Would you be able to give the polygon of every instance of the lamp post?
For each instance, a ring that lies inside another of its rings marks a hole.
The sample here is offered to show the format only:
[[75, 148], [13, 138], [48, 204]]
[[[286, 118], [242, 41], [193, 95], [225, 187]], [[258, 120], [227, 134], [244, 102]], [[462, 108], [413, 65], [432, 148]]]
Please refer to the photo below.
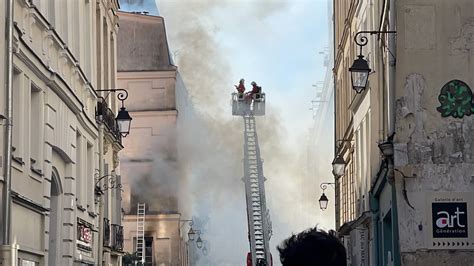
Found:
[[325, 194], [324, 192], [327, 188], [328, 184], [329, 185], [335, 186], [335, 183], [332, 183], [324, 182], [320, 184], [320, 188], [324, 191], [323, 192], [319, 200], [320, 209], [324, 211], [325, 210], [327, 209], [328, 204], [329, 200]]
[[188, 232], [188, 238], [190, 241], [194, 241], [194, 237], [196, 233], [191, 226]]
[[345, 173], [345, 168], [347, 163], [345, 161], [342, 154], [341, 153], [341, 149], [344, 147], [340, 145], [347, 142], [351, 142], [353, 140], [346, 139], [342, 139], [340, 140], [336, 140], [336, 147], [337, 145], [336, 152], [337, 156], [334, 159], [332, 163], [333, 170], [332, 172], [335, 177], [340, 177], [344, 175]]
[[[122, 137], [126, 137], [128, 135], [130, 131], [130, 127], [132, 119], [129, 114], [124, 105], [124, 101], [128, 98], [128, 91], [124, 89], [112, 89], [108, 90], [95, 90], [98, 92], [115, 92], [119, 91], [118, 95], [117, 93], [117, 98], [121, 101], [121, 105], [120, 110], [117, 115], [115, 119], [115, 120], [117, 124], [118, 130]], [[107, 95], [104, 99], [104, 100], [108, 97], [108, 93]]]
[[200, 232], [199, 231], [198, 237], [196, 241], [196, 244], [197, 248], [201, 249], [203, 245], [203, 242], [200, 236]]
[[332, 171], [335, 176], [338, 177], [344, 175], [345, 171], [346, 163], [343, 158], [341, 154], [339, 154], [333, 161], [332, 163], [333, 171]]
[[371, 70], [368, 64], [367, 60], [364, 59], [364, 55], [362, 53], [362, 47], [368, 44], [368, 40], [366, 36], [362, 36], [358, 38], [360, 34], [367, 34], [374, 35], [372, 34], [391, 33], [396, 33], [396, 31], [359, 31], [354, 37], [354, 41], [360, 48], [360, 52], [357, 59], [353, 63], [349, 70], [351, 72], [351, 76], [352, 88], [359, 94], [366, 89], [369, 74]]

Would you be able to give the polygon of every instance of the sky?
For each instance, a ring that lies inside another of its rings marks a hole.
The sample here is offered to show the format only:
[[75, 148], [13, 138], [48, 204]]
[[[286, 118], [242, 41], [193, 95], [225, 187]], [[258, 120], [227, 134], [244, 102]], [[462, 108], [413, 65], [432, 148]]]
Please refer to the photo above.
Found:
[[[257, 126], [264, 168], [267, 203], [272, 221], [274, 234], [270, 243], [275, 264], [279, 266], [275, 246], [292, 234], [316, 225], [325, 229], [334, 228], [333, 199], [326, 213], [321, 211], [317, 201], [321, 193], [320, 182], [331, 182], [330, 161], [334, 157], [331, 146], [332, 138], [332, 125], [326, 123], [319, 146], [308, 147], [311, 129], [314, 125], [313, 114], [309, 109], [316, 93], [313, 85], [323, 80], [327, 70], [323, 63], [323, 55], [319, 53], [330, 45], [328, 23], [328, 0], [155, 0], [121, 0], [121, 9], [125, 11], [148, 11], [150, 15], [159, 15], [164, 17], [171, 54], [187, 88], [193, 105], [193, 120], [184, 131], [193, 132], [192, 137], [200, 136], [206, 140], [199, 143], [184, 133], [180, 135], [186, 145], [182, 152], [188, 191], [183, 192], [190, 197], [179, 200], [189, 203], [185, 208], [188, 215], [201, 222], [209, 252], [207, 256], [200, 256], [198, 265], [242, 265], [248, 248], [244, 191], [240, 180], [243, 138], [243, 124], [241, 118], [231, 116], [230, 96], [239, 79], [244, 78], [248, 89], [251, 81], [256, 81], [267, 95], [266, 116], [257, 118]], [[308, 160], [308, 149], [317, 154], [316, 160]], [[326, 193], [330, 199], [334, 193], [327, 189]], [[209, 169], [219, 164], [220, 169]], [[210, 154], [203, 159], [202, 153]]]

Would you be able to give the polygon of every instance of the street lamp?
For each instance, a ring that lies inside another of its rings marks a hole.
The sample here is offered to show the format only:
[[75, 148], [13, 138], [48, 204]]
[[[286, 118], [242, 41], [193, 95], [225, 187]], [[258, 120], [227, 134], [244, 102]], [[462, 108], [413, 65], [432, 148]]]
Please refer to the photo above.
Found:
[[327, 197], [324, 193], [325, 192], [323, 192], [319, 200], [320, 209], [322, 210], [326, 210], [327, 209], [328, 201], [329, 201]]
[[343, 157], [342, 150], [344, 148], [343, 144], [347, 142], [352, 142], [352, 140], [348, 139], [340, 139], [335, 141], [336, 147], [336, 152], [337, 156], [334, 159], [332, 163], [333, 170], [332, 172], [335, 177], [340, 177], [344, 175], [345, 173], [345, 169], [347, 164]]
[[200, 234], [199, 234], [197, 239], [196, 242], [196, 246], [200, 249], [202, 248], [203, 242], [201, 238], [200, 239]]
[[345, 172], [346, 163], [344, 160], [342, 155], [340, 153], [333, 161], [332, 163], [333, 171], [332, 171], [335, 176], [338, 177], [343, 176]]
[[[121, 101], [121, 107], [115, 119], [116, 123], [117, 123], [118, 131], [122, 137], [126, 137], [129, 134], [130, 130], [131, 121], [132, 119], [128, 112], [124, 106], [124, 102], [128, 97], [128, 91], [124, 89], [111, 89], [109, 90], [95, 90], [98, 92], [104, 91], [109, 92], [114, 92], [121, 91], [117, 94], [117, 98]], [[109, 96], [107, 95], [105, 98]]]
[[188, 232], [188, 238], [190, 241], [194, 241], [194, 237], [196, 233], [195, 232], [191, 226]]
[[360, 94], [366, 88], [368, 80], [368, 77], [371, 70], [369, 67], [368, 63], [364, 58], [362, 54], [362, 46], [361, 49], [361, 54], [358, 55], [358, 59], [355, 60], [349, 70], [351, 72], [351, 76], [352, 88], [357, 92], [355, 93]]
[[123, 100], [122, 102], [122, 106], [120, 109], [116, 118], [116, 120], [118, 127], [119, 133], [124, 137], [125, 137], [129, 134], [130, 130], [130, 126], [132, 118], [130, 116], [128, 112], [124, 106], [123, 105]]
[[335, 183], [329, 183], [325, 182], [320, 184], [320, 188], [324, 191], [323, 192], [319, 200], [320, 209], [324, 211], [325, 210], [327, 209], [328, 204], [329, 200], [325, 194], [324, 192], [328, 185], [336, 186], [335, 185]]
[[353, 63], [349, 70], [351, 73], [351, 77], [352, 87], [356, 92], [358, 94], [365, 90], [367, 85], [368, 79], [369, 74], [371, 70], [369, 67], [367, 60], [365, 60], [361, 50], [363, 46], [367, 45], [368, 41], [367, 37], [363, 36], [359, 38], [357, 37], [361, 34], [371, 34], [369, 35], [384, 33], [396, 33], [396, 31], [360, 31], [354, 36], [354, 40], [356, 44], [360, 47], [360, 52], [357, 59]]

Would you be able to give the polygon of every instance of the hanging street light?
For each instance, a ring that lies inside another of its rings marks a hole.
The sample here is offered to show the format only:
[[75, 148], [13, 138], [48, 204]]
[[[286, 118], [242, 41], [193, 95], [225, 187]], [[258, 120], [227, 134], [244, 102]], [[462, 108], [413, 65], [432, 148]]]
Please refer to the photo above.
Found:
[[329, 201], [327, 197], [324, 192], [323, 192], [319, 200], [320, 209], [323, 210], [323, 211], [327, 209], [327, 206]]
[[125, 107], [123, 107], [123, 103], [122, 101], [122, 106], [120, 109], [116, 118], [116, 120], [118, 127], [119, 133], [123, 136], [121, 137], [125, 137], [129, 134], [130, 130], [131, 121], [132, 119], [129, 114]]
[[332, 170], [333, 174], [337, 177], [340, 177], [344, 175], [345, 171], [346, 163], [343, 158], [341, 154], [339, 154], [333, 161], [332, 163], [333, 171]]
[[196, 241], [196, 245], [200, 250], [202, 248], [203, 244], [203, 242], [201, 238], [200, 237], [199, 235]]
[[[368, 63], [364, 58], [364, 57], [361, 53], [349, 69], [350, 73], [351, 71], [351, 76], [352, 88], [357, 92], [355, 93], [360, 94], [366, 88], [368, 80], [368, 77], [371, 70], [369, 67]], [[361, 50], [362, 52], [362, 47]]]
[[356, 44], [360, 47], [360, 52], [357, 59], [353, 63], [349, 70], [351, 73], [351, 77], [352, 87], [358, 95], [365, 90], [367, 86], [369, 73], [371, 72], [368, 62], [364, 59], [364, 55], [362, 53], [362, 47], [367, 45], [368, 41], [367, 37], [363, 36], [359, 38], [357, 37], [361, 34], [371, 34], [369, 35], [384, 33], [396, 33], [396, 31], [360, 31], [354, 36], [354, 40]]
[[188, 238], [190, 241], [194, 241], [195, 234], [196, 234], [192, 227], [191, 226], [188, 232]]
[[[100, 91], [111, 92], [115, 92], [119, 91], [118, 95], [117, 93], [117, 98], [121, 101], [121, 105], [120, 110], [117, 115], [115, 119], [117, 127], [118, 132], [122, 137], [126, 137], [129, 133], [132, 119], [125, 107], [124, 105], [124, 101], [128, 98], [128, 91], [124, 89], [112, 89], [108, 90], [96, 90], [96, 92], [102, 92]], [[107, 95], [103, 100], [104, 104], [105, 103], [105, 99], [109, 96]]]
[[324, 192], [328, 185], [336, 186], [335, 185], [335, 183], [331, 183], [325, 182], [320, 184], [320, 188], [321, 188], [323, 192], [319, 200], [320, 209], [323, 210], [323, 211], [327, 209], [328, 204], [329, 200], [325, 194]]

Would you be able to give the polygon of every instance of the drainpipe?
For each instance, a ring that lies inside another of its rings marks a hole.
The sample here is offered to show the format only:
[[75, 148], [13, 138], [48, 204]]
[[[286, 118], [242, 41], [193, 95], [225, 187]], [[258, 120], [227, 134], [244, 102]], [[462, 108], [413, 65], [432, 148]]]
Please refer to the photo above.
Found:
[[[104, 204], [103, 195], [99, 195], [99, 231], [98, 256], [98, 266], [102, 266], [103, 254], [104, 231]], [[100, 121], [99, 124], [99, 142], [98, 140], [99, 146], [99, 171], [100, 177], [104, 176], [105, 175], [104, 170], [103, 156], [104, 152], [104, 125], [102, 121]], [[102, 187], [100, 183], [99, 185], [101, 187]]]
[[13, 0], [8, 0], [6, 3], [6, 24], [5, 22], [6, 37], [5, 35], [7, 47], [6, 48], [5, 73], [5, 96], [6, 100], [5, 105], [5, 129], [4, 152], [4, 161], [3, 165], [4, 169], [3, 200], [2, 216], [4, 217], [2, 231], [3, 236], [2, 243], [4, 245], [10, 245], [11, 239], [10, 235], [11, 219], [11, 169], [12, 147], [12, 137], [13, 97], [12, 79], [13, 77]]
[[[336, 77], [334, 70], [335, 62], [337, 56], [338, 48], [337, 50], [338, 45], [336, 42], [336, 35], [335, 30], [336, 32], [335, 25], [336, 27], [335, 18], [336, 10], [335, 5], [335, 1], [332, 4], [332, 20], [333, 54], [333, 74], [332, 72], [333, 80], [333, 105], [334, 135], [333, 141], [334, 153], [334, 158], [336, 158], [337, 154], [336, 139], [337, 141], [337, 110]], [[339, 223], [338, 219], [339, 215], [339, 211], [336, 204], [340, 203], [339, 202], [338, 195], [338, 183], [335, 176], [334, 179], [335, 197], [335, 214], [334, 212], [335, 220], [335, 227], [337, 231], [338, 229]]]
[[[389, 77], [388, 100], [389, 111], [388, 114], [388, 131], [390, 136], [395, 133], [395, 101], [396, 79], [396, 34], [389, 34], [389, 41], [388, 46], [392, 54], [389, 58]], [[399, 237], [398, 220], [396, 182], [393, 182], [392, 187], [392, 227], [393, 241], [392, 245], [393, 247], [393, 261], [395, 266], [400, 266]], [[389, 15], [389, 31], [396, 31], [396, 0], [390, 0]], [[391, 169], [389, 169], [389, 175], [394, 178], [394, 158], [391, 159]]]
[[[396, 34], [388, 34], [389, 40], [388, 47], [391, 53], [389, 57], [389, 74], [388, 99], [388, 135], [392, 135], [395, 130], [395, 97], [396, 75]], [[389, 31], [396, 31], [396, 11], [395, 0], [390, 0], [389, 15]]]

